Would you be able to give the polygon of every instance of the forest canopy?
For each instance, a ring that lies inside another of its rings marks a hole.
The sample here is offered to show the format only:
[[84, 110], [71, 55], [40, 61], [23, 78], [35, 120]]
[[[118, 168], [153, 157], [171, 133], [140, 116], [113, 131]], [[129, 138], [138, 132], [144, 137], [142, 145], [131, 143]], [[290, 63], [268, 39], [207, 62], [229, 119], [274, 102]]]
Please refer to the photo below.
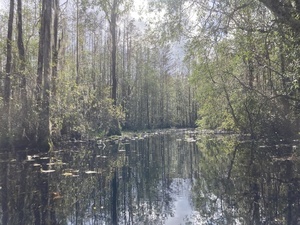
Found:
[[132, 1], [122, 0], [88, 1], [58, 1], [36, 0], [16, 1], [12, 0], [1, 6], [0, 19], [1, 26], [0, 39], [1, 46], [0, 59], [0, 82], [1, 146], [11, 145], [20, 147], [33, 146], [48, 150], [51, 140], [60, 140], [61, 138], [76, 139], [96, 137], [108, 134], [120, 134], [121, 129], [134, 130], [175, 127], [188, 127], [195, 126], [197, 107], [195, 97], [195, 87], [188, 82], [188, 69], [176, 63], [176, 59], [172, 56], [173, 46], [171, 42], [162, 42], [158, 40], [159, 33], [150, 29], [151, 25], [145, 20], [139, 19], [139, 10]]
[[300, 5], [299, 1], [261, 0], [214, 0], [210, 1], [168, 0], [151, 0], [143, 2], [128, 0], [73, 0], [69, 1], [25, 0], [6, 0], [7, 5], [2, 3], [0, 10], [0, 94], [0, 113], [1, 117], [0, 142], [2, 146], [33, 147], [48, 150], [52, 142], [63, 138], [76, 139], [95, 137], [105, 135], [119, 135], [122, 130], [134, 130], [175, 127], [193, 127], [197, 124], [198, 128], [225, 130], [249, 134], [254, 138], [271, 137], [286, 138], [298, 133], [299, 127], [299, 53]]

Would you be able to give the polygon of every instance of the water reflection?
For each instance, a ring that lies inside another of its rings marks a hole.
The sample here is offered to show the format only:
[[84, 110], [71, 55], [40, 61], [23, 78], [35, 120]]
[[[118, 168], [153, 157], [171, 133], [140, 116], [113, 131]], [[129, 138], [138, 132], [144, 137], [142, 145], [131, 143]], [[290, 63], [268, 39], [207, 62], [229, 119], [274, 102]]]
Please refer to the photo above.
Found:
[[45, 155], [35, 154], [29, 151], [1, 153], [0, 167], [1, 185], [1, 208], [0, 213], [2, 224], [77, 224], [90, 224], [94, 225], [111, 224], [165, 224], [169, 225], [186, 224], [285, 224], [295, 225], [299, 223], [299, 176], [298, 147], [285, 144], [269, 145], [247, 141], [239, 141], [237, 137], [232, 136], [196, 135], [192, 132], [182, 131], [173, 131], [162, 134], [150, 134], [120, 141], [103, 142], [66, 146]]
[[209, 224], [286, 224], [293, 225], [300, 224], [299, 217], [299, 176], [298, 172], [299, 166], [299, 152], [296, 145], [279, 143], [278, 145], [263, 145], [260, 143], [249, 141], [240, 142], [235, 138], [226, 137], [221, 139], [217, 138], [208, 138], [201, 140], [198, 144], [202, 151], [203, 155], [200, 163], [201, 167], [201, 175], [203, 179], [197, 181], [193, 191], [196, 206], [202, 217], [209, 221]]
[[[79, 144], [63, 148], [45, 155], [34, 154], [30, 152], [6, 153], [1, 154], [1, 201], [2, 205], [0, 213], [2, 220], [2, 224], [112, 224], [175, 224], [187, 219], [192, 209], [190, 197], [191, 181], [194, 175], [199, 173], [193, 168], [198, 168], [199, 164], [197, 159], [199, 152], [195, 144], [184, 141], [185, 136], [184, 132], [147, 135], [150, 137], [137, 137], [131, 140], [116, 141], [112, 144], [105, 143]], [[172, 216], [173, 222], [169, 221]]]

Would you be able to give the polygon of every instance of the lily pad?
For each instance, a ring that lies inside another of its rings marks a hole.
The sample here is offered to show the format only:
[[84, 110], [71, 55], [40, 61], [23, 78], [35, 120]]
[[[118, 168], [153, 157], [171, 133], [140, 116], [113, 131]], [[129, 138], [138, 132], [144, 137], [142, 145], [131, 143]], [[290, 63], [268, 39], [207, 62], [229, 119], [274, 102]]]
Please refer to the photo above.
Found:
[[73, 176], [73, 173], [69, 172], [66, 172], [61, 175], [65, 176]]
[[54, 170], [50, 170], [52, 169], [48, 170], [45, 170], [41, 169], [41, 172], [44, 173], [52, 173], [56, 171]]
[[86, 174], [97, 174], [97, 172], [95, 171], [85, 171]]

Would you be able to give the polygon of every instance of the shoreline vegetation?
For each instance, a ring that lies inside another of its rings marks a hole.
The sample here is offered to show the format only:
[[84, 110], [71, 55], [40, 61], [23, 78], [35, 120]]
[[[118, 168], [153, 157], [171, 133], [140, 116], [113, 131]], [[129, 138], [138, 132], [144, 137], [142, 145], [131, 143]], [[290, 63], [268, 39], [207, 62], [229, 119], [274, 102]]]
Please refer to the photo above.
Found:
[[0, 59], [0, 148], [35, 148], [46, 153], [59, 140], [82, 140], [96, 137], [121, 135], [121, 131], [139, 131], [170, 127], [196, 127], [204, 132], [227, 133], [232, 131], [255, 140], [287, 140], [299, 134], [300, 128], [300, 50], [300, 2], [293, 0], [283, 4], [281, 0], [255, 0], [244, 4], [238, 1], [215, 0], [213, 5], [210, 1], [171, 0], [165, 1], [155, 0], [145, 1], [142, 8], [138, 8], [135, 0], [90, 0], [64, 1], [35, 0], [21, 1], [10, 0], [6, 7], [0, 7]]
[[299, 139], [299, 134], [288, 138], [279, 138], [275, 139], [268, 136], [257, 139], [252, 138], [251, 134], [245, 134], [239, 133], [232, 131], [218, 130], [220, 129], [214, 130], [210, 130], [204, 129], [202, 130], [198, 128], [166, 128], [164, 129], [156, 129], [136, 131], [123, 131], [121, 135], [94, 137], [90, 138], [76, 139], [62, 139], [56, 142], [58, 146], [61, 144], [84, 143], [82, 144], [89, 143], [95, 143], [98, 145], [107, 145], [117, 143], [125, 143], [131, 140], [142, 140], [149, 137], [153, 136], [157, 136], [167, 134], [185, 133], [188, 136], [183, 141], [191, 142], [195, 142], [201, 138], [207, 136], [217, 137], [220, 136], [230, 136], [238, 138], [242, 142], [246, 141], [262, 143], [270, 143], [268, 144], [277, 143], [282, 143], [280, 144], [289, 143], [296, 143], [300, 142]]

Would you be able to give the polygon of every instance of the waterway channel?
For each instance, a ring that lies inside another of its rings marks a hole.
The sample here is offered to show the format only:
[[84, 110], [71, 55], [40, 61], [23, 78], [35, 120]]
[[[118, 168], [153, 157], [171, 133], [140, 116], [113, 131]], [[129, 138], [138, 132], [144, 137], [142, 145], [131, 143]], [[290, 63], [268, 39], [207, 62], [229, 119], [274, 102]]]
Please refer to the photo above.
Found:
[[300, 224], [300, 182], [299, 144], [297, 140], [288, 142], [280, 141], [276, 143], [256, 142], [234, 135], [199, 134], [199, 132], [188, 130], [169, 130], [138, 134], [121, 140], [99, 141], [84, 143], [67, 143], [46, 154], [38, 154], [29, 150], [0, 152], [0, 192], [1, 206], [0, 210], [1, 224], [82, 225], [109, 225], [120, 224], [129, 225], [133, 224], [158, 225], [203, 224], [207, 225], [262, 224], [283, 224], [293, 225]]

